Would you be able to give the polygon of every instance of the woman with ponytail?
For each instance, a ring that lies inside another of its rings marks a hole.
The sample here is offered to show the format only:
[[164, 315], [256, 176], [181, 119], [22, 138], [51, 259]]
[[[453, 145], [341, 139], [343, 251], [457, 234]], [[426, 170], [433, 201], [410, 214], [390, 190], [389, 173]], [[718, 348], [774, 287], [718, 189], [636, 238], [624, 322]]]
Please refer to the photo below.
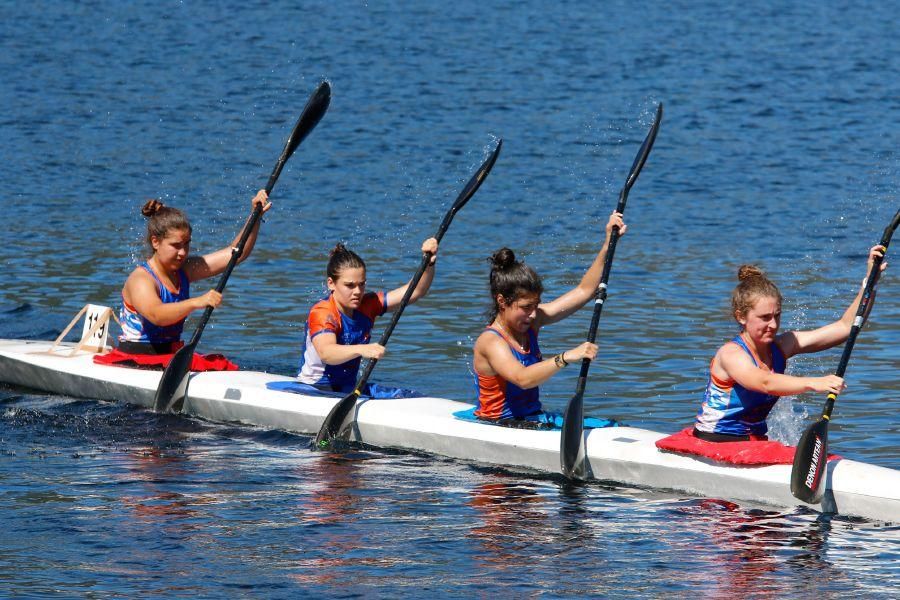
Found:
[[[741, 327], [739, 334], [719, 348], [711, 362], [704, 400], [695, 421], [693, 437], [712, 442], [724, 442], [768, 439], [766, 419], [779, 397], [813, 391], [838, 394], [846, 387], [843, 379], [833, 374], [817, 377], [785, 375], [786, 361], [795, 355], [822, 351], [843, 343], [848, 337], [865, 285], [864, 281], [856, 297], [839, 320], [814, 330], [778, 333], [781, 319], [782, 297], [778, 289], [757, 266], [743, 264], [738, 271], [739, 282], [732, 294], [732, 315]], [[871, 268], [874, 258], [884, 251], [883, 247], [875, 246], [869, 252], [867, 273]]]
[[539, 397], [539, 386], [569, 364], [597, 356], [597, 345], [585, 342], [545, 360], [538, 346], [538, 334], [541, 327], [557, 322], [572, 314], [594, 297], [599, 285], [613, 227], [617, 226], [621, 236], [627, 231], [621, 214], [613, 212], [606, 226], [606, 237], [601, 249], [579, 284], [561, 296], [547, 303], [540, 302], [543, 286], [540, 278], [532, 268], [516, 259], [512, 250], [504, 247], [491, 257], [490, 286], [492, 305], [486, 330], [476, 339], [473, 362], [477, 397], [477, 406], [474, 413], [477, 418], [517, 427], [540, 427], [542, 423], [552, 422], [543, 411]]
[[[376, 318], [398, 307], [410, 283], [390, 291], [366, 292], [366, 265], [359, 255], [338, 243], [331, 252], [326, 270], [327, 296], [312, 307], [307, 320], [303, 352], [298, 379], [300, 386], [293, 386], [290, 391], [320, 391], [345, 393], [353, 392], [362, 358], [381, 359], [386, 349], [379, 344], [370, 342], [370, 335]], [[433, 280], [439, 242], [434, 238], [429, 238], [422, 244], [421, 251], [432, 255], [431, 261], [409, 299], [410, 304], [425, 296], [429, 290]], [[396, 397], [414, 395], [412, 391], [368, 383], [362, 395], [374, 397]]]
[[[218, 307], [222, 301], [222, 295], [213, 289], [198, 297], [190, 297], [190, 283], [220, 274], [225, 270], [231, 257], [233, 247], [239, 243], [240, 235], [228, 246], [202, 256], [190, 256], [192, 228], [185, 214], [177, 208], [170, 207], [157, 200], [149, 200], [142, 208], [142, 215], [148, 219], [145, 240], [149, 258], [134, 269], [126, 281], [122, 291], [123, 305], [119, 315], [123, 330], [117, 349], [111, 353], [95, 357], [102, 364], [126, 364], [134, 366], [163, 368], [171, 357], [182, 345], [181, 336], [185, 320], [193, 311], [211, 306]], [[259, 219], [248, 239], [239, 262], [245, 260], [251, 253], [257, 239]], [[218, 368], [217, 363], [203, 364], [203, 358], [196, 354], [193, 370], [237, 367], [226, 361]], [[266, 212], [271, 205], [264, 190], [260, 190], [251, 202], [251, 211], [258, 203]]]

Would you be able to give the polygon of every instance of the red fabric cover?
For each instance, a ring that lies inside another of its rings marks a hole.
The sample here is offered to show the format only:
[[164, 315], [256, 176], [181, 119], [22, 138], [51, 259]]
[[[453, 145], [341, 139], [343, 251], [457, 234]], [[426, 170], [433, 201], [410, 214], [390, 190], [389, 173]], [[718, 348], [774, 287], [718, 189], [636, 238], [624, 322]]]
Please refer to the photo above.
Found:
[[[153, 370], [164, 370], [175, 354], [134, 354], [123, 352], [116, 348], [108, 353], [93, 356], [93, 360], [96, 364]], [[204, 355], [193, 353], [190, 371], [229, 371], [238, 370], [238, 366], [230, 361], [224, 356], [220, 354], [212, 354]]]
[[[656, 445], [660, 450], [678, 453], [701, 456], [729, 464], [749, 465], [793, 464], [796, 448], [776, 441], [754, 441], [712, 442], [700, 439], [694, 436], [692, 426], [677, 433], [657, 441]], [[829, 455], [829, 460], [841, 458], [836, 455]]]

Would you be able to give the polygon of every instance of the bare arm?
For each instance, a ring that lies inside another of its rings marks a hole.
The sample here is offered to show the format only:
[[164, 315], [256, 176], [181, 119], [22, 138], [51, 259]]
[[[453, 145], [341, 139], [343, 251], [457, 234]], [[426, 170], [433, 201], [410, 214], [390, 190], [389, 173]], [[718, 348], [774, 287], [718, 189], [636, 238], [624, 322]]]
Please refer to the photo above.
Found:
[[[477, 372], [486, 376], [498, 375], [507, 381], [523, 389], [529, 389], [539, 386], [560, 370], [554, 356], [527, 367], [521, 364], [510, 351], [509, 347], [505, 340], [494, 334], [485, 331], [479, 337], [475, 346], [474, 366]], [[596, 345], [586, 342], [563, 353], [563, 359], [569, 363], [579, 361], [585, 357], [593, 359], [596, 355], [597, 349]]]
[[[778, 341], [785, 354], [786, 358], [799, 354], [819, 352], [833, 347], [845, 341], [848, 337], [864, 291], [865, 285], [864, 281], [854, 299], [845, 311], [841, 318], [834, 322], [814, 330], [806, 331], [789, 331], [779, 336]], [[867, 265], [867, 273], [871, 271], [875, 257], [879, 255], [883, 256], [884, 248], [879, 245], [870, 249]], [[870, 309], [874, 304], [874, 292], [868, 308]], [[881, 269], [885, 270], [887, 262], [882, 262]]]
[[[205, 255], [197, 257], [190, 256], [185, 263], [184, 269], [190, 281], [194, 281], [212, 277], [221, 273], [225, 270], [231, 259], [233, 248], [237, 247], [244, 228], [249, 222], [249, 217], [230, 245]], [[254, 248], [258, 235], [261, 219], [256, 222], [250, 233], [243, 251], [237, 262], [239, 264], [248, 258]], [[263, 213], [268, 211], [271, 205], [264, 190], [260, 190], [253, 199], [251, 205], [251, 212], [259, 203], [263, 208]]]
[[[427, 294], [433, 281], [437, 256], [438, 246], [438, 241], [434, 238], [428, 238], [422, 245], [422, 252], [431, 254], [431, 262], [425, 270], [415, 289], [411, 294], [409, 303], [412, 304]], [[401, 302], [412, 280], [405, 285], [390, 291], [386, 294], [387, 312], [395, 310]]]
[[821, 377], [801, 377], [775, 373], [755, 365], [749, 355], [735, 343], [726, 343], [718, 352], [713, 362], [712, 372], [718, 379], [733, 380], [747, 389], [778, 396], [787, 396], [811, 391], [840, 393], [845, 387], [842, 378], [832, 375]]
[[155, 281], [151, 275], [144, 270], [139, 268], [132, 272], [123, 289], [123, 296], [126, 302], [145, 318], [156, 325], [165, 326], [179, 322], [195, 310], [209, 306], [218, 307], [221, 302], [221, 295], [213, 290], [204, 295], [173, 303], [163, 303], [159, 295]]
[[312, 340], [314, 348], [323, 362], [329, 365], [339, 365], [360, 357], [380, 359], [385, 354], [385, 348], [377, 343], [350, 345], [342, 345], [338, 343], [335, 333], [327, 332], [315, 336]]
[[610, 217], [606, 226], [606, 237], [601, 249], [577, 286], [549, 303], [541, 304], [538, 309], [537, 321], [539, 327], [559, 321], [572, 314], [585, 305], [597, 292], [607, 254], [612, 232], [614, 226], [619, 226], [619, 235], [624, 235], [627, 228], [622, 219], [622, 214], [614, 212]]

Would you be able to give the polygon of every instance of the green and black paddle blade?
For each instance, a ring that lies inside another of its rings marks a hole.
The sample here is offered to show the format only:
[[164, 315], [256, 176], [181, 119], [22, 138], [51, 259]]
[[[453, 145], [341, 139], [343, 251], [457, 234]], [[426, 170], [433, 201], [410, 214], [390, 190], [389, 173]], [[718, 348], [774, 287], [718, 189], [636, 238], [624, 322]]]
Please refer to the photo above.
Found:
[[[837, 396], [835, 393], [829, 393], [819, 420], [808, 427], [803, 434], [797, 446], [791, 474], [791, 492], [798, 499], [806, 503], [815, 504], [820, 503], [825, 492], [822, 482], [827, 469], [828, 439], [828, 426]], [[884, 255], [875, 258], [873, 265], [867, 277], [866, 285], [838, 366], [835, 375], [843, 377], [856, 340], [869, 310], [875, 288], [880, 277]], [[880, 243], [886, 253], [893, 234], [900, 223], [900, 211], [899, 209], [884, 231]]]
[[[189, 343], [176, 352], [163, 373], [154, 398], [154, 410], [158, 412], [180, 411], [186, 396], [190, 370], [196, 348], [205, 327], [214, 309], [208, 305]], [[265, 187], [267, 194], [271, 192], [285, 164], [300, 144], [315, 127], [324, 115], [330, 103], [331, 91], [327, 81], [323, 81], [311, 95], [291, 133]], [[218, 283], [215, 291], [222, 292], [245, 246], [247, 239], [262, 214], [262, 206], [256, 206], [243, 230], [238, 245], [232, 249], [231, 258]]]
[[[586, 475], [585, 454], [583, 428], [583, 397], [586, 385], [586, 381], [591, 361], [585, 357], [582, 362], [575, 394], [570, 400], [565, 410], [561, 436], [560, 460], [562, 473], [570, 479], [584, 479]], [[663, 107], [660, 102], [656, 112], [655, 119], [636, 156], [624, 185], [620, 192], [616, 212], [624, 213], [629, 191], [636, 181], [648, 157], [656, 138], [663, 114]], [[607, 294], [608, 281], [619, 235], [618, 227], [612, 231], [587, 339], [591, 344], [595, 341], [600, 317]]]
[[[313, 443], [313, 447], [319, 449], [327, 449], [344, 429], [343, 424], [358, 399], [377, 361], [371, 358], [366, 364], [353, 391], [334, 405], [322, 424]], [[496, 162], [502, 145], [501, 138], [489, 157], [474, 174], [445, 215], [434, 237], [440, 242], [456, 213], [465, 205], [478, 189]], [[417, 271], [411, 280], [398, 307], [393, 313], [392, 319], [379, 340], [379, 345], [386, 346], [390, 336], [401, 316], [431, 259], [431, 254], [425, 253]]]

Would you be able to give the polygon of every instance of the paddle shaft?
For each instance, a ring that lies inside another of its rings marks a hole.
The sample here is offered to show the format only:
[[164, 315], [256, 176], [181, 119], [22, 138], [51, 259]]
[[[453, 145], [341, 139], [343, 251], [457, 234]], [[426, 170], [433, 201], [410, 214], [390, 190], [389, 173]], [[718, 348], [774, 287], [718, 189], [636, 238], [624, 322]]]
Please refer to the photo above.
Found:
[[[603, 306], [607, 297], [608, 282], [619, 236], [619, 226], [614, 226], [611, 233], [604, 264], [591, 321], [587, 337], [587, 341], [591, 343], [595, 342]], [[575, 396], [582, 396], [585, 390], [587, 375], [592, 361], [588, 358], [583, 358], [576, 388]], [[628, 190], [624, 187], [621, 192], [616, 211], [623, 215], [626, 206]]]
[[[183, 400], [187, 389], [187, 381], [195, 349], [215, 307], [207, 306], [190, 341], [174, 355], [160, 378], [154, 401], [154, 410], [168, 412], [177, 404]], [[295, 125], [270, 176], [265, 188], [267, 194], [271, 193], [287, 161], [299, 145], [318, 123], [324, 115], [330, 103], [330, 85], [326, 82], [322, 82], [310, 97]], [[232, 254], [216, 288], [216, 292], [222, 292], [237, 262], [242, 254], [248, 238], [262, 215], [263, 206], [256, 205], [240, 236], [238, 244], [232, 248]]]
[[[287, 161], [302, 141], [315, 126], [324, 114], [330, 101], [330, 85], [322, 81], [308, 101], [296, 123], [270, 176], [264, 189], [267, 195], [271, 193]], [[256, 205], [242, 233], [238, 245], [232, 248], [232, 254], [228, 264], [220, 279], [216, 289], [219, 294], [223, 291], [232, 272], [242, 254], [250, 234], [260, 218], [262, 213], [262, 205]], [[212, 306], [207, 306], [189, 345], [196, 345], [214, 309]]]
[[[828, 426], [837, 396], [834, 392], [828, 394], [820, 418], [806, 429], [798, 442], [790, 479], [791, 492], [796, 498], [809, 503], [819, 503], [824, 495], [821, 483], [827, 462], [828, 442]], [[893, 234], [900, 222], [900, 211], [898, 211], [884, 232], [880, 244], [884, 250], [883, 254], [874, 258], [872, 267], [867, 276], [861, 299], [835, 374], [839, 377], [843, 377], [858, 335], [870, 310], [874, 291], [881, 274], [881, 265]]]
[[[881, 274], [881, 265], [884, 259], [884, 254], [874, 257], [872, 267], [867, 277], [866, 284], [847, 340], [844, 347], [835, 375], [843, 377], [858, 335], [865, 321], [866, 314], [869, 310], [876, 286]], [[891, 222], [884, 231], [880, 244], [886, 252], [894, 232], [900, 222], [900, 210], [898, 210]], [[821, 416], [824, 420], [830, 420], [837, 395], [829, 392]]]
[[[387, 344], [390, 337], [426, 269], [428, 268], [432, 257], [431, 253], [425, 252], [418, 268], [410, 282], [397, 308], [393, 313], [391, 320], [383, 332], [378, 343], [383, 346]], [[459, 196], [454, 204], [445, 215], [434, 237], [439, 244], [457, 212], [464, 206], [477, 190], [477, 186], [472, 190], [468, 185]], [[355, 391], [358, 397], [361, 393], [362, 387], [366, 384], [371, 373], [379, 359], [372, 358], [368, 360], [358, 380]], [[476, 181], [479, 186], [481, 181], [486, 173]]]
[[[345, 419], [360, 396], [378, 360], [373, 358], [367, 361], [357, 381], [354, 391], [335, 404], [323, 422], [313, 444], [317, 448], [326, 448], [330, 440], [337, 436]], [[492, 153], [466, 185], [444, 217], [434, 237], [439, 243], [450, 225], [454, 216], [469, 200], [476, 192], [496, 161], [502, 146], [501, 139]], [[414, 276], [410, 281], [402, 299], [378, 342], [382, 346], [386, 345], [394, 329], [429, 263], [432, 255], [426, 252]]]
[[[584, 357], [582, 361], [575, 393], [565, 408], [560, 444], [560, 460], [562, 473], [570, 478], [585, 479], [586, 469], [584, 458], [583, 429], [583, 395], [585, 390], [591, 359]], [[639, 175], [655, 142], [662, 116], [662, 104], [659, 103], [654, 121], [634, 160], [625, 183], [619, 195], [616, 211], [623, 215], [625, 209], [629, 192]], [[619, 236], [619, 226], [614, 226], [611, 233], [587, 338], [587, 342], [594, 343], [603, 306], [607, 297], [608, 282]]]

